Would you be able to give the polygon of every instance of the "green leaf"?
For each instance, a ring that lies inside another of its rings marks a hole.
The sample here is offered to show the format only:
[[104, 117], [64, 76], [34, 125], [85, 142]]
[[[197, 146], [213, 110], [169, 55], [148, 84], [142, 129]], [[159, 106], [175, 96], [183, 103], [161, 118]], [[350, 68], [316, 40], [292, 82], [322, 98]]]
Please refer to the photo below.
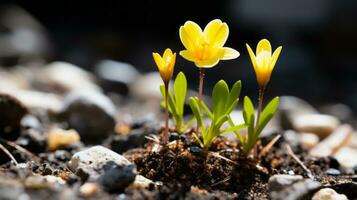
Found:
[[193, 117], [184, 125], [183, 129], [187, 129], [187, 128], [191, 127], [196, 120], [196, 119], [197, 118]]
[[204, 101], [199, 101], [197, 97], [197, 101], [201, 102], [200, 103], [200, 105], [203, 110], [210, 119], [213, 120], [213, 116], [214, 118], [213, 114], [205, 103]]
[[246, 123], [251, 123], [251, 117], [253, 117], [253, 126], [254, 124], [254, 117], [255, 119], [254, 114], [254, 107], [252, 102], [248, 96], [246, 96], [244, 97], [243, 106], [243, 117]]
[[238, 99], [236, 99], [236, 100], [231, 103], [231, 104], [226, 110], [225, 114], [228, 115], [232, 112], [238, 103]]
[[[237, 131], [232, 131], [234, 132], [236, 136], [239, 140], [242, 145], [244, 144], [244, 140], [242, 135], [241, 134], [241, 133], [236, 130]], [[235, 125], [231, 117], [229, 115], [228, 122], [232, 128], [233, 127], [235, 126]]]
[[[241, 91], [241, 81], [236, 81], [233, 85], [229, 95], [229, 100], [227, 106], [233, 105], [231, 104], [238, 99]], [[228, 108], [229, 107], [225, 108], [228, 109]]]
[[220, 128], [224, 122], [226, 122], [228, 119], [228, 115], [224, 115], [222, 116], [216, 120], [216, 121], [214, 125], [215, 126]]
[[241, 124], [239, 125], [233, 126], [224, 130], [225, 131], [221, 131], [221, 134], [230, 133], [230, 132], [234, 132], [240, 129], [246, 128], [248, 126], [245, 124]]
[[194, 115], [200, 127], [203, 127], [203, 118], [200, 111], [197, 101], [194, 97], [191, 97], [189, 100], [189, 104]]
[[272, 118], [276, 112], [279, 104], [279, 97], [276, 97], [270, 101], [262, 112], [260, 117], [257, 129], [255, 134], [257, 138], [261, 132]]
[[225, 110], [226, 103], [228, 100], [229, 90], [227, 85], [225, 81], [223, 80], [219, 80], [221, 81], [217, 82], [213, 89], [212, 96], [212, 108], [214, 116], [214, 117], [219, 118], [224, 114]]
[[176, 109], [178, 114], [183, 116], [183, 112], [185, 100], [187, 92], [187, 81], [185, 76], [183, 72], [180, 72], [176, 77], [175, 81], [174, 82], [174, 93], [176, 105]]

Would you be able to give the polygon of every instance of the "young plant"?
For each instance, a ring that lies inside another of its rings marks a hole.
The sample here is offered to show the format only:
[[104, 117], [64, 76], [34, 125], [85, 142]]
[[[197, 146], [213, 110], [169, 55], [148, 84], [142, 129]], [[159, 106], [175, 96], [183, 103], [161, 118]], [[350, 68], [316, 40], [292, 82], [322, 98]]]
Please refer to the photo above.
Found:
[[[178, 133], [182, 133], [188, 128], [195, 122], [195, 118], [193, 118], [186, 123], [184, 121], [184, 108], [187, 91], [187, 80], [183, 72], [180, 72], [176, 77], [176, 78], [174, 82], [173, 95], [169, 90], [168, 93], [168, 110], [169, 112], [172, 116], [175, 122], [176, 126], [176, 130]], [[166, 99], [165, 86], [161, 84], [160, 89], [161, 93], [163, 97], [163, 99]], [[164, 100], [162, 103], [162, 106], [166, 107], [166, 104]]]
[[218, 64], [219, 60], [228, 60], [237, 58], [239, 56], [239, 52], [231, 48], [224, 46], [229, 34], [229, 29], [227, 24], [218, 19], [215, 19], [208, 23], [203, 32], [199, 25], [191, 21], [187, 21], [184, 25], [180, 27], [179, 33], [181, 41], [186, 49], [181, 51], [180, 50], [180, 55], [187, 60], [195, 63], [195, 64], [199, 69], [199, 79], [198, 98], [200, 102], [202, 99], [203, 88], [204, 70], [206, 68], [211, 68]]
[[[221, 130], [222, 125], [230, 119], [230, 113], [233, 111], [237, 104], [241, 88], [241, 83], [242, 82], [238, 81], [233, 85], [231, 90], [229, 90], [228, 86], [224, 80], [221, 80], [214, 86], [212, 94], [212, 112], [208, 107], [203, 101], [201, 101], [196, 97], [191, 97], [189, 103], [192, 110], [200, 128], [202, 137], [202, 141], [197, 135], [194, 135], [197, 140], [203, 148], [207, 150], [210, 146], [212, 142], [218, 135], [230, 132], [236, 131], [246, 126], [244, 124], [230, 127], [229, 129]], [[210, 118], [211, 122], [209, 126], [205, 126], [203, 116], [201, 112], [200, 107], [201, 107], [206, 115]]]
[[[166, 49], [163, 55], [164, 56], [161, 56], [157, 53], [153, 53], [153, 57], [155, 62], [157, 66], [161, 77], [164, 83], [164, 93], [166, 94], [168, 93], [169, 83], [172, 77], [174, 69], [174, 67], [176, 59], [176, 53], [172, 53], [171, 49], [167, 48], [169, 49]], [[168, 123], [169, 119], [168, 104], [168, 95], [165, 95], [165, 100], [166, 104], [165, 109], [166, 113], [165, 120], [165, 130], [163, 135], [163, 139], [162, 143], [166, 144], [168, 140], [168, 130], [169, 132]]]
[[[276, 97], [268, 103], [264, 110], [262, 112], [263, 99], [265, 90], [267, 85], [270, 80], [271, 74], [274, 68], [278, 58], [282, 49], [281, 46], [276, 49], [272, 55], [271, 43], [266, 39], [262, 39], [257, 46], [256, 54], [254, 54], [252, 50], [248, 44], [246, 44], [252, 63], [253, 67], [255, 71], [257, 80], [259, 87], [258, 105], [257, 118], [255, 115], [254, 105], [248, 96], [244, 98], [243, 107], [243, 117], [246, 124], [248, 128], [248, 132], [246, 138], [236, 131], [234, 132], [242, 144], [244, 153], [247, 154], [252, 150], [257, 142], [262, 131], [274, 115], [278, 107], [280, 98]], [[233, 120], [229, 120], [229, 123], [234, 126]]]

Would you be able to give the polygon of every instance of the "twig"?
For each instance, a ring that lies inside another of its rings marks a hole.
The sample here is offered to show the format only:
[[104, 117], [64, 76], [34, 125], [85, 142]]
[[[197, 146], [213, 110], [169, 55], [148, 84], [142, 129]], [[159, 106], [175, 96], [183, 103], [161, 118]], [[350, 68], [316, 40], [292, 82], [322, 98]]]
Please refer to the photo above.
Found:
[[2, 139], [0, 139], [3, 142], [12, 147], [16, 149], [22, 153], [26, 154], [27, 155], [33, 159], [36, 160], [40, 160], [40, 158], [29, 151], [28, 150], [13, 142]]
[[18, 165], [18, 163], [11, 153], [1, 144], [0, 143], [0, 148], [4, 153], [8, 155], [8, 157], [16, 164], [14, 165]]
[[151, 136], [145, 136], [145, 138], [152, 141], [156, 143], [160, 143], [160, 141], [158, 137], [154, 135], [149, 135]]
[[238, 163], [223, 156], [215, 152], [209, 152], [212, 156], [216, 157], [231, 163], [237, 165], [238, 165]]
[[288, 153], [293, 159], [297, 161], [300, 166], [305, 170], [309, 178], [314, 179], [314, 175], [313, 177], [312, 173], [303, 163], [296, 155], [292, 150], [289, 144], [286, 144], [286, 146]]
[[259, 157], [265, 156], [277, 141], [280, 139], [281, 135], [280, 134], [276, 136], [265, 146], [264, 147], [259, 154]]
[[212, 184], [211, 187], [212, 185], [212, 187], [220, 184], [230, 180], [231, 179], [230, 175], [229, 177], [225, 178], [222, 180]]

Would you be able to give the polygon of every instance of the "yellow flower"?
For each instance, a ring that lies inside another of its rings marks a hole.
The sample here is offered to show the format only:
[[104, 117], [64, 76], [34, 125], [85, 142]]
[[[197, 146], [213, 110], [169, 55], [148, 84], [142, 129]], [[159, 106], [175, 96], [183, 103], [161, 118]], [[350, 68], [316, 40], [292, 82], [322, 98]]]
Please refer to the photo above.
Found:
[[248, 44], [246, 44], [256, 75], [258, 83], [261, 87], [265, 87], [269, 81], [273, 70], [279, 56], [282, 49], [281, 45], [275, 50], [273, 54], [272, 53], [270, 42], [266, 39], [261, 39], [257, 46], [256, 52], [256, 56]]
[[207, 24], [207, 25], [204, 29], [204, 31], [195, 23], [191, 21], [187, 21], [182, 27], [181, 25], [179, 32], [181, 41], [186, 49], [187, 50], [180, 51], [180, 55], [187, 60], [194, 62], [197, 67], [208, 68], [214, 67], [220, 60], [225, 60], [234, 59], [239, 56], [239, 52], [231, 48], [227, 47], [223, 47], [227, 39], [229, 34], [229, 30], [227, 24], [218, 19], [216, 19]]
[[176, 53], [173, 54], [171, 50], [172, 49], [167, 48], [164, 52], [164, 53], [162, 57], [157, 53], [153, 53], [153, 57], [156, 64], [159, 70], [161, 78], [162, 78], [165, 83], [168, 83], [170, 80], [173, 74], [175, 62], [176, 60]]

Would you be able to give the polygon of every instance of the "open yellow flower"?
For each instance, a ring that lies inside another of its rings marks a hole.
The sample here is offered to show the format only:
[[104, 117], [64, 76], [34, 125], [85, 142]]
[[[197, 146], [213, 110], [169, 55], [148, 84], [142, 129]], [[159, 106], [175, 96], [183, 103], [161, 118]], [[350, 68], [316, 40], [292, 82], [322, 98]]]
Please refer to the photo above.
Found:
[[225, 60], [234, 59], [239, 56], [239, 52], [231, 48], [227, 47], [223, 47], [228, 37], [229, 33], [229, 29], [226, 23], [223, 23], [220, 19], [215, 19], [207, 24], [203, 31], [196, 23], [191, 21], [187, 21], [182, 27], [181, 25], [179, 32], [181, 41], [186, 49], [187, 50], [180, 51], [180, 55], [187, 60], [194, 62], [197, 67], [204, 68], [209, 68], [213, 67], [221, 60]]
[[162, 57], [157, 53], [153, 53], [153, 57], [156, 64], [160, 73], [161, 78], [163, 79], [164, 83], [168, 83], [172, 77], [174, 69], [174, 67], [176, 59], [176, 53], [173, 54], [171, 50], [172, 49], [167, 48], [164, 52], [164, 53]]
[[282, 49], [281, 45], [275, 50], [273, 54], [272, 53], [270, 42], [266, 39], [262, 39], [258, 44], [256, 50], [256, 54], [254, 54], [252, 50], [248, 44], [246, 44], [256, 75], [259, 86], [263, 88], [266, 86], [270, 79], [271, 75], [272, 72], [276, 63]]

